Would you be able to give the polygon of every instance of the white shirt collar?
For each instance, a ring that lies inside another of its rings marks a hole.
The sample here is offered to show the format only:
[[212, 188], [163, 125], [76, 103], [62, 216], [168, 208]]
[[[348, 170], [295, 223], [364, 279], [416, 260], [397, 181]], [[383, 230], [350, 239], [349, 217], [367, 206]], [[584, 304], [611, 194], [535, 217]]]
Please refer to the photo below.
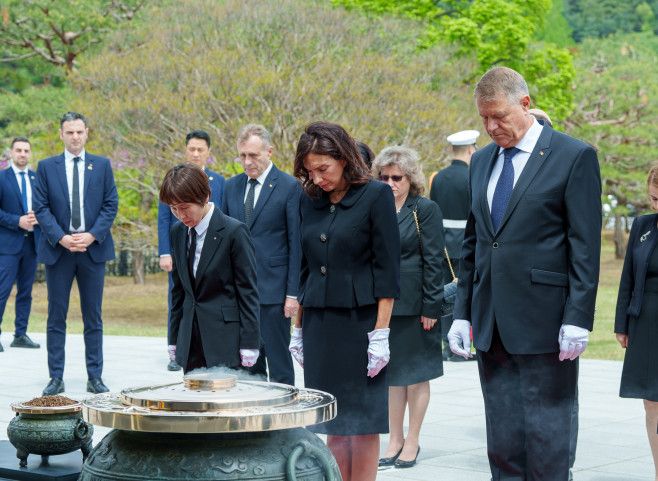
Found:
[[256, 180], [257, 180], [259, 185], [264, 185], [265, 180], [269, 174], [272, 169], [273, 165], [272, 161], [270, 161], [268, 166], [263, 172]]
[[214, 209], [214, 205], [212, 202], [208, 202], [209, 210], [199, 223], [194, 227], [197, 233], [197, 238], [204, 236], [209, 226], [210, 219], [212, 216]]
[[26, 166], [24, 170], [19, 169], [12, 161], [11, 166], [12, 169], [17, 176], [20, 175], [21, 172], [25, 172], [27, 174], [29, 170], [28, 166]]
[[85, 159], [85, 150], [83, 149], [80, 153], [80, 154], [76, 156], [65, 149], [64, 153], [65, 157], [65, 161], [70, 162], [68, 161], [72, 162], [75, 157], [78, 157], [84, 161]]

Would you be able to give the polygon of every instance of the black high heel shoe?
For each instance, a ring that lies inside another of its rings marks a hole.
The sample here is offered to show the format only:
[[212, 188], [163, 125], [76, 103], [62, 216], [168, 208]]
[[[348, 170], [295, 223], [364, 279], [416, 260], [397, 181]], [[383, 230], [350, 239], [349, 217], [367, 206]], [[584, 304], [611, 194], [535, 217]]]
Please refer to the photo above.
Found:
[[379, 461], [379, 467], [386, 466], [392, 466], [396, 464], [397, 459], [401, 453], [404, 446], [402, 446], [396, 455], [392, 457], [386, 458], [380, 458]]
[[[399, 459], [395, 460], [394, 465], [395, 468], [409, 468], [415, 465], [416, 463], [417, 458], [420, 451], [420, 447], [419, 445], [417, 453], [415, 457], [412, 461], [408, 461], [400, 460]], [[399, 452], [398, 455], [399, 457]]]

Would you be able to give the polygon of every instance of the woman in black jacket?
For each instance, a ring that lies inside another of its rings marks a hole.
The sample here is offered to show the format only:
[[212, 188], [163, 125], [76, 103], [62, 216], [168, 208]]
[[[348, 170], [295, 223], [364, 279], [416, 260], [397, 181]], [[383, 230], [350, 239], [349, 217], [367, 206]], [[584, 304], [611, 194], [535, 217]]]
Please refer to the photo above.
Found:
[[[651, 214], [635, 218], [632, 225], [623, 268], [618, 297], [615, 322], [616, 337], [622, 348], [626, 349], [621, 381], [620, 397], [643, 399], [646, 415], [646, 426], [658, 481], [658, 436], [656, 429], [658, 422], [658, 352], [655, 347], [658, 343], [658, 248], [658, 214]], [[658, 164], [650, 170], [647, 181], [650, 200], [654, 210], [658, 212]]]
[[[401, 249], [400, 283], [401, 287], [400, 299], [395, 301], [390, 326], [390, 340], [391, 360], [388, 367], [389, 389], [389, 415], [391, 435], [384, 457], [379, 460], [379, 466], [394, 465], [397, 469], [414, 466], [419, 450], [419, 433], [430, 399], [429, 380], [443, 375], [440, 333], [435, 324], [440, 317], [443, 298], [443, 269], [445, 245], [441, 211], [436, 203], [423, 197], [425, 181], [417, 152], [401, 145], [384, 149], [376, 158], [372, 167], [373, 175], [391, 186], [394, 195], [400, 235]], [[407, 404], [409, 408], [409, 429], [405, 440], [403, 429], [405, 411]]]
[[327, 434], [327, 444], [336, 459], [344, 481], [374, 481], [378, 472], [379, 434], [388, 432], [388, 415], [386, 365], [389, 359], [388, 326], [394, 299], [399, 296], [400, 245], [393, 196], [388, 186], [371, 178], [352, 137], [339, 125], [323, 122], [316, 122], [306, 127], [297, 147], [294, 171], [305, 191], [300, 200], [302, 255], [300, 282], [299, 309], [290, 345], [293, 356], [304, 368], [305, 386], [333, 393], [337, 400], [338, 416], [329, 422], [309, 427], [313, 431]]

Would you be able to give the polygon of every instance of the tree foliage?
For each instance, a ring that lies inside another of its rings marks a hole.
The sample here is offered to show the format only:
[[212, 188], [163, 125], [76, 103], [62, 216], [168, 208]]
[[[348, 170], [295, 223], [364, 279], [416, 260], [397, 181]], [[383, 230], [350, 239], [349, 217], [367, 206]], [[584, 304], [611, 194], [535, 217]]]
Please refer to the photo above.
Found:
[[627, 33], [645, 31], [655, 32], [658, 28], [655, 17], [658, 12], [658, 0], [629, 0], [622, 2], [615, 0], [564, 0], [565, 15], [573, 30], [573, 37], [578, 43], [589, 37], [604, 37], [617, 32], [623, 32]]
[[442, 43], [456, 46], [456, 58], [475, 58], [478, 66], [475, 75], [480, 74], [492, 67], [502, 65], [515, 69], [525, 76], [531, 90], [531, 97], [553, 115], [565, 118], [573, 109], [572, 87], [575, 73], [569, 51], [549, 43], [538, 43], [533, 41], [536, 33], [544, 24], [544, 20], [552, 5], [551, 0], [528, 0], [524, 2], [509, 0], [446, 0], [442, 1], [422, 0], [400, 0], [393, 2], [386, 0], [333, 0], [334, 4], [342, 5], [350, 9], [357, 8], [369, 13], [407, 16], [420, 22], [425, 30], [419, 46], [425, 47]]
[[69, 0], [65, 1], [47, 0], [6, 0], [0, 11], [2, 17], [0, 27], [0, 62], [16, 61], [33, 57], [38, 57], [50, 63], [64, 68], [68, 71], [72, 70], [78, 56], [100, 41], [100, 34], [118, 24], [132, 19], [145, 0]]
[[74, 106], [87, 115], [103, 153], [113, 156], [121, 193], [132, 191], [122, 199], [115, 228], [120, 244], [136, 249], [156, 243], [154, 212], [159, 186], [165, 170], [181, 161], [185, 133], [197, 127], [208, 131], [212, 137], [213, 169], [227, 175], [235, 173], [236, 134], [248, 122], [263, 123], [272, 133], [276, 165], [290, 172], [298, 138], [306, 124], [317, 119], [338, 122], [376, 151], [388, 145], [403, 143], [419, 150], [428, 170], [435, 170], [434, 162], [450, 154], [445, 137], [452, 132], [479, 125], [470, 90], [460, 81], [474, 69], [469, 61], [449, 65], [450, 50], [435, 48], [419, 51], [413, 48], [422, 32], [412, 22], [401, 19], [368, 19], [333, 8], [325, 2], [303, 0], [251, 1], [247, 9], [243, 1], [209, 2], [182, 0], [167, 6], [149, 7], [150, 24], [141, 30], [122, 28], [106, 45], [101, 55], [85, 61], [85, 69], [71, 77], [79, 96]]

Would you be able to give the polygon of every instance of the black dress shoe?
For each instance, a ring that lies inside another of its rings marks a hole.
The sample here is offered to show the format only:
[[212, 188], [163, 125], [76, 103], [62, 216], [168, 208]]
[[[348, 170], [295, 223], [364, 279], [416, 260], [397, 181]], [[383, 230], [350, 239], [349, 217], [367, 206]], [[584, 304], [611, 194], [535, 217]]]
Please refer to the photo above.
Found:
[[52, 378], [48, 384], [41, 395], [45, 396], [49, 396], [56, 395], [65, 391], [65, 386], [63, 380], [59, 378]]
[[95, 394], [109, 392], [109, 389], [106, 387], [101, 378], [93, 378], [88, 380], [87, 385], [87, 391]]
[[182, 369], [182, 368], [180, 365], [179, 366], [175, 360], [171, 360], [168, 365], [167, 368], [169, 371], [178, 371]]
[[380, 458], [379, 461], [379, 465], [380, 467], [385, 466], [393, 466], [398, 458], [402, 451], [403, 447], [401, 447], [397, 454], [395, 456], [387, 458]]
[[30, 348], [40, 348], [40, 344], [36, 343], [29, 338], [30, 337], [26, 334], [19, 336], [14, 336], [14, 339], [10, 345], [11, 347]]
[[415, 465], [416, 463], [417, 458], [420, 451], [420, 447], [419, 445], [418, 450], [416, 456], [412, 461], [406, 461], [398, 459], [396, 460], [394, 464], [395, 468], [409, 468]]

